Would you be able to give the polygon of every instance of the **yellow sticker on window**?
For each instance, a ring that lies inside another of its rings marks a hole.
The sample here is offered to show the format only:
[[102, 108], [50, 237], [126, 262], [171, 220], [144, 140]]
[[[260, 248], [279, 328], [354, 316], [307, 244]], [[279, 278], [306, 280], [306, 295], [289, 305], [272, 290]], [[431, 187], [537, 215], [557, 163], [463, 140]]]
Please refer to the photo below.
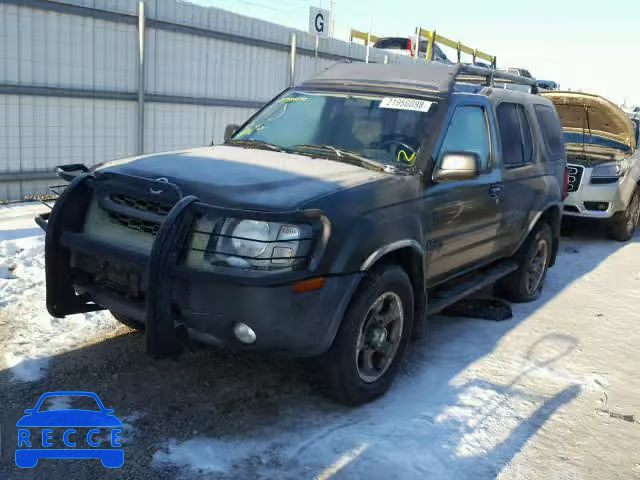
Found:
[[399, 162], [403, 161], [406, 163], [410, 164], [414, 162], [416, 157], [416, 153], [414, 152], [409, 156], [406, 152], [406, 151], [402, 149], [398, 151], [397, 156], [397, 161]]

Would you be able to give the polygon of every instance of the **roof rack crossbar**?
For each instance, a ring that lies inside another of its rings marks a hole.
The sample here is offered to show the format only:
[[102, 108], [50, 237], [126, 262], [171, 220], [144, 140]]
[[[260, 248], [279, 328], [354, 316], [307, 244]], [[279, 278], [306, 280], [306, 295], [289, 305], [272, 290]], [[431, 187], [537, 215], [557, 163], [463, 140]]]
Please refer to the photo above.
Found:
[[498, 71], [494, 69], [470, 65], [459, 64], [454, 66], [455, 69], [450, 83], [449, 90], [453, 90], [454, 84], [463, 81], [470, 83], [476, 83], [483, 80], [485, 86], [495, 87], [495, 80], [511, 83], [531, 86], [531, 93], [538, 93], [537, 81], [533, 78], [529, 78], [506, 72]]

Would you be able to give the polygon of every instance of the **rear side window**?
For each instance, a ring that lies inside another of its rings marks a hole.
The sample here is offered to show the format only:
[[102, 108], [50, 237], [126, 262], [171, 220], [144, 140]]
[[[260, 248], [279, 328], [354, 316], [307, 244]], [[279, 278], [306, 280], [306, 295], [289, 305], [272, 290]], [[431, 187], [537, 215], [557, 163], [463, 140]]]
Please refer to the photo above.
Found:
[[527, 116], [523, 106], [518, 104], [510, 103], [500, 103], [496, 111], [502, 146], [503, 164], [507, 166], [514, 166], [526, 164], [533, 161], [533, 144], [531, 131]]
[[[432, 44], [433, 58], [436, 60], [440, 60], [449, 59], [446, 55], [438, 45], [434, 43]], [[425, 38], [421, 38], [420, 43], [418, 47], [419, 53], [426, 54], [428, 48], [429, 40]]]
[[485, 112], [481, 106], [458, 106], [453, 115], [440, 150], [439, 160], [445, 153], [452, 152], [470, 152], [477, 153], [480, 159], [481, 169], [486, 170], [489, 164], [490, 149], [490, 145], [487, 122]]
[[523, 143], [523, 147], [524, 163], [528, 163], [533, 161], [533, 143], [531, 130], [527, 115], [524, 108], [520, 105], [518, 105], [517, 108], [522, 133]]
[[535, 105], [535, 111], [548, 152], [554, 157], [563, 155], [564, 150], [564, 144], [562, 128], [557, 114], [553, 108], [545, 105]]
[[401, 38], [395, 37], [393, 38], [384, 38], [380, 40], [374, 44], [374, 48], [387, 49], [407, 49], [408, 43], [408, 38]]

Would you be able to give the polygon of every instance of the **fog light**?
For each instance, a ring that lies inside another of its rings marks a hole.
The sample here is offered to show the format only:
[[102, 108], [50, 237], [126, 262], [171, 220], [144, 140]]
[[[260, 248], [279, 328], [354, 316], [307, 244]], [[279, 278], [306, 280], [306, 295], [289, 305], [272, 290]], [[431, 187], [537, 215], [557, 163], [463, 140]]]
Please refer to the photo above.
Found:
[[256, 335], [254, 331], [247, 325], [243, 323], [236, 323], [234, 327], [234, 333], [238, 340], [245, 344], [253, 344], [256, 340]]
[[605, 202], [595, 202], [585, 201], [584, 204], [585, 208], [589, 210], [596, 211], [605, 211], [609, 208], [609, 203]]

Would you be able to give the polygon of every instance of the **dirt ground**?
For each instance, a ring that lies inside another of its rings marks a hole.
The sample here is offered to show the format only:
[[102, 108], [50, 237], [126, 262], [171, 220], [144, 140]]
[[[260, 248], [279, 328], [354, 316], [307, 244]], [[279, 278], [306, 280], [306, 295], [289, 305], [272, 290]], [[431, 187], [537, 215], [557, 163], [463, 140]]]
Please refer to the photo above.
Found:
[[[144, 336], [98, 318], [104, 327], [98, 330], [82, 329], [94, 316], [68, 323], [53, 320], [44, 313], [43, 280], [35, 273], [21, 286], [21, 272], [35, 272], [42, 255], [41, 244], [31, 242], [31, 268], [5, 257], [5, 279], [0, 282], [0, 479], [140, 478], [145, 479], [310, 478], [425, 479], [640, 479], [640, 236], [625, 244], [606, 240], [601, 233], [585, 227], [563, 242], [558, 263], [549, 273], [544, 294], [536, 303], [513, 305], [513, 318], [502, 322], [439, 316], [431, 319], [429, 335], [411, 346], [399, 377], [385, 397], [361, 408], [345, 408], [324, 399], [308, 385], [304, 368], [297, 362], [257, 355], [232, 355], [191, 342], [178, 357], [155, 361], [144, 354]], [[95, 392], [123, 422], [125, 465], [117, 470], [107, 470], [96, 460], [43, 460], [33, 469], [18, 469], [14, 462], [18, 420], [45, 391], [78, 390]], [[17, 233], [1, 243], [9, 253], [18, 251], [6, 242], [22, 242]], [[75, 340], [65, 347], [68, 335]]]

